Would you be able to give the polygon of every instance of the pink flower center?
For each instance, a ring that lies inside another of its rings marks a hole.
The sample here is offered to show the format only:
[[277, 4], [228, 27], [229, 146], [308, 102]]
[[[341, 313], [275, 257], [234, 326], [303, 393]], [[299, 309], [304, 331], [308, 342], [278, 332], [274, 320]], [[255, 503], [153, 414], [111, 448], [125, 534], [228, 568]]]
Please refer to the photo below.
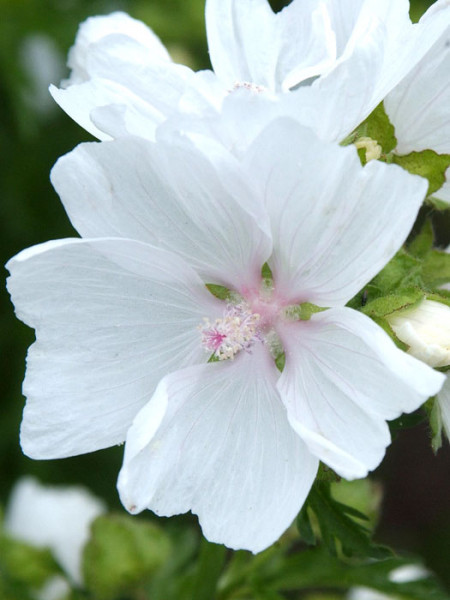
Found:
[[222, 318], [218, 318], [212, 323], [206, 317], [200, 328], [202, 339], [202, 343], [205, 348], [213, 353], [216, 358], [220, 360], [231, 359], [241, 350], [248, 350], [257, 341], [262, 341], [263, 339], [260, 327], [260, 314], [252, 311], [248, 304], [244, 303], [233, 305], [229, 303], [226, 307]]

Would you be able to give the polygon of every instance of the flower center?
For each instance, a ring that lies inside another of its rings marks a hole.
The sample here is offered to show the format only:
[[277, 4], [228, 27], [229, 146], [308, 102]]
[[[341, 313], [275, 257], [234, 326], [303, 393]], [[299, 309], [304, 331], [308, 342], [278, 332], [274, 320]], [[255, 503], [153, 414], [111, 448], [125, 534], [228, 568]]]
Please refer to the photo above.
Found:
[[236, 354], [241, 350], [247, 350], [257, 341], [263, 341], [262, 333], [260, 329], [260, 314], [253, 312], [246, 303], [240, 303], [235, 305], [229, 304], [227, 305], [222, 318], [217, 319], [212, 323], [208, 318], [204, 318], [204, 322], [199, 328], [201, 332], [203, 346], [212, 353], [218, 360], [233, 359]]
[[239, 82], [241, 81], [236, 81], [233, 86], [229, 91], [229, 93], [241, 89], [245, 89], [250, 91], [254, 93], [262, 93], [266, 91], [266, 87], [250, 82], [245, 81]]

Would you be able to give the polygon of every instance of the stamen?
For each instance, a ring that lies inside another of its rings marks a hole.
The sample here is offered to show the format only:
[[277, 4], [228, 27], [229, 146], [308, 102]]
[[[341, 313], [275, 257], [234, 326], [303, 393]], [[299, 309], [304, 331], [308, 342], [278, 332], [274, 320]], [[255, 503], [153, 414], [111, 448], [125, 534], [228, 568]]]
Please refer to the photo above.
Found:
[[242, 81], [244, 82], [242, 82], [236, 81], [233, 86], [233, 88], [229, 90], [229, 94], [230, 93], [239, 89], [246, 89], [252, 92], [257, 93], [262, 93], [266, 91], [266, 87], [258, 85], [251, 82]]
[[262, 341], [262, 335], [259, 328], [260, 315], [251, 311], [248, 305], [242, 303], [235, 305], [227, 305], [222, 318], [216, 319], [212, 324], [208, 318], [204, 318], [204, 323], [199, 327], [202, 337], [202, 343], [206, 349], [212, 352], [216, 358], [220, 360], [231, 359], [241, 350], [247, 350], [257, 341]]
[[369, 137], [361, 137], [353, 143], [357, 149], [365, 149], [365, 154], [366, 162], [373, 160], [377, 160], [381, 157], [382, 153], [382, 149], [378, 142]]

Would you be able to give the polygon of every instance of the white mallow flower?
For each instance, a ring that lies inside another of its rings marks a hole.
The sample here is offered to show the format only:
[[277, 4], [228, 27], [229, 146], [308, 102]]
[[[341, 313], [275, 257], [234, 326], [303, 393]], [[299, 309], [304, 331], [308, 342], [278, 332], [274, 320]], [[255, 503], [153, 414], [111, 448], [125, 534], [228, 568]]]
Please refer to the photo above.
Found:
[[276, 15], [266, 0], [206, 0], [206, 28], [213, 71], [194, 72], [187, 67], [173, 63], [161, 42], [145, 25], [118, 11], [108, 16], [92, 17], [82, 24], [69, 57], [70, 76], [61, 89], [51, 86], [51, 93], [63, 109], [82, 126], [100, 139], [108, 139], [129, 133], [153, 139], [156, 127], [178, 113], [207, 115], [220, 109], [223, 102], [230, 96], [243, 97], [248, 116], [255, 95], [263, 95], [270, 106], [259, 115], [261, 128], [270, 120], [272, 111], [293, 116], [300, 122], [314, 128], [323, 139], [342, 141], [411, 70], [433, 45], [450, 23], [450, 8], [447, 0], [439, 0], [416, 25], [409, 20], [409, 2], [405, 0], [359, 0], [344, 3], [340, 0], [295, 0]]
[[[76, 486], [52, 486], [42, 485], [32, 477], [23, 477], [14, 487], [5, 513], [4, 528], [7, 533], [17, 539], [38, 547], [48, 547], [74, 584], [82, 585], [81, 565], [82, 551], [89, 538], [90, 526], [94, 519], [105, 512], [106, 508], [103, 502], [94, 496], [86, 489]], [[60, 577], [50, 581], [50, 586], [46, 590], [45, 600], [54, 597], [60, 597], [66, 587]]]
[[[390, 260], [407, 236], [426, 192], [427, 182], [396, 167], [372, 161], [362, 168], [355, 149], [326, 143], [288, 119], [277, 120], [258, 137], [239, 162], [229, 154], [207, 156], [182, 137], [178, 143], [127, 138], [104, 144], [83, 144], [58, 161], [51, 176], [74, 226], [86, 238], [52, 241], [23, 251], [9, 262], [9, 287], [19, 318], [36, 329], [36, 341], [29, 350], [24, 390], [27, 399], [21, 433], [21, 444], [27, 455], [40, 459], [71, 456], [127, 441], [118, 485], [123, 505], [133, 514], [147, 508], [166, 516], [192, 511], [198, 515], [205, 536], [212, 541], [257, 552], [272, 544], [290, 524], [303, 504], [315, 477], [319, 459], [348, 479], [363, 477], [380, 463], [390, 439], [386, 420], [414, 410], [440, 389], [445, 376], [396, 348], [389, 336], [368, 317], [344, 305]], [[314, 314], [309, 321], [299, 320], [297, 306], [305, 301], [330, 309]], [[225, 286], [232, 294], [224, 301], [212, 295], [205, 284]], [[286, 363], [281, 374], [274, 361], [284, 351]], [[268, 281], [260, 273], [267, 262], [274, 277]]]
[[441, 367], [450, 365], [450, 307], [439, 302], [424, 299], [415, 307], [409, 310], [391, 314], [388, 319], [389, 323], [399, 339], [409, 346], [408, 353], [433, 367]]
[[[389, 93], [384, 102], [387, 113], [394, 127], [397, 140], [396, 152], [403, 154], [431, 149], [440, 154], [450, 154], [450, 23], [441, 35], [422, 59], [399, 84]], [[450, 204], [450, 168], [446, 173], [446, 184], [434, 195]]]
[[[399, 339], [409, 346], [408, 352], [412, 355], [433, 367], [442, 367], [450, 365], [450, 307], [439, 302], [427, 300], [423, 300], [417, 307], [409, 311], [402, 312], [396, 316], [389, 317], [389, 322]], [[446, 435], [450, 440], [450, 380], [447, 374], [445, 383], [437, 396], [437, 400], [442, 420], [442, 424]]]

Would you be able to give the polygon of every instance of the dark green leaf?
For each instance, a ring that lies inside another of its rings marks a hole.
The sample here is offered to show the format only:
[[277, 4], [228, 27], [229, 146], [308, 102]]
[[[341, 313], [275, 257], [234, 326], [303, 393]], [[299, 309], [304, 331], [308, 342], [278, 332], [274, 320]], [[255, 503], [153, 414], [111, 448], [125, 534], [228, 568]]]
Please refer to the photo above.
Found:
[[304, 507], [300, 512], [297, 518], [296, 524], [301, 537], [304, 542], [309, 545], [316, 545], [316, 538], [311, 522], [307, 507]]
[[[310, 516], [310, 511], [313, 513], [324, 544], [332, 555], [337, 555], [341, 553], [348, 557], [355, 556], [360, 557], [385, 558], [391, 554], [390, 550], [373, 543], [371, 539], [371, 533], [366, 527], [354, 520], [355, 515], [359, 519], [359, 513], [354, 509], [335, 500], [331, 494], [329, 484], [316, 481], [298, 518], [298, 527], [308, 536], [308, 531], [305, 522]], [[311, 530], [314, 525], [310, 524]]]
[[192, 598], [196, 600], [210, 600], [215, 597], [215, 593], [217, 588], [217, 583], [222, 571], [226, 557], [227, 549], [222, 545], [215, 544], [202, 540], [196, 575], [193, 584]]
[[280, 591], [318, 589], [328, 589], [346, 591], [351, 587], [358, 586], [368, 587], [383, 593], [412, 600], [449, 600], [450, 597], [433, 577], [429, 577], [404, 583], [395, 583], [390, 578], [391, 572], [411, 562], [397, 557], [379, 561], [368, 560], [356, 563], [346, 563], [331, 555], [320, 547], [293, 555], [287, 558], [272, 580], [265, 583], [269, 586]]

